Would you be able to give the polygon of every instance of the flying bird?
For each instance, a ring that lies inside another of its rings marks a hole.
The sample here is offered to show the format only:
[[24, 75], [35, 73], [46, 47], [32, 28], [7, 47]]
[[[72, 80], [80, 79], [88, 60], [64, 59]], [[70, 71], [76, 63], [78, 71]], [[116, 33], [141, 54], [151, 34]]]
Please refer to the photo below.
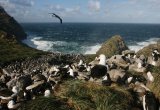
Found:
[[62, 20], [57, 14], [53, 13], [48, 13], [53, 15], [51, 16], [54, 17], [55, 17], [59, 19], [61, 24], [62, 24]]

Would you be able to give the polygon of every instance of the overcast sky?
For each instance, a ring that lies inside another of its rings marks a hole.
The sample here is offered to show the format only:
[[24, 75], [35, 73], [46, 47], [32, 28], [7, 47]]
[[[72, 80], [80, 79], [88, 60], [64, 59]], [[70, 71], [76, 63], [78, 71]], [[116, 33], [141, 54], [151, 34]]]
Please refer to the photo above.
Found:
[[91, 22], [122, 23], [160, 23], [160, 0], [0, 0], [0, 5], [2, 5], [8, 13], [20, 22], [58, 22], [58, 19], [52, 18], [48, 13], [52, 12], [56, 13], [60, 16], [61, 16], [64, 22]]

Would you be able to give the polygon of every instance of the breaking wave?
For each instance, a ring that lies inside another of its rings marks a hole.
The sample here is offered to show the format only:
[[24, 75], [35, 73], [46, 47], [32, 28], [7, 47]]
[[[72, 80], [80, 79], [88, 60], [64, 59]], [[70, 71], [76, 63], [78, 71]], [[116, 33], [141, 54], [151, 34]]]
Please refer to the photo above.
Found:
[[158, 40], [160, 40], [160, 38], [150, 38], [150, 39], [140, 42], [136, 42], [130, 45], [128, 45], [128, 46], [130, 50], [134, 50], [136, 52], [145, 47], [146, 46], [150, 45], [148, 44], [153, 44], [157, 43]]
[[[102, 44], [98, 43], [94, 45], [90, 45], [90, 44], [83, 46], [85, 45], [80, 44], [77, 42], [58, 41], [51, 41], [43, 40], [43, 38], [41, 37], [31, 36], [33, 37], [29, 37], [22, 42], [33, 48], [35, 48], [39, 50], [54, 52], [72, 53], [91, 54], [95, 54], [100, 48]], [[160, 38], [150, 38], [150, 39], [140, 42], [130, 42], [128, 46], [130, 50], [133, 50], [137, 52], [137, 51], [150, 44], [154, 44], [155, 43], [159, 40], [160, 40]]]

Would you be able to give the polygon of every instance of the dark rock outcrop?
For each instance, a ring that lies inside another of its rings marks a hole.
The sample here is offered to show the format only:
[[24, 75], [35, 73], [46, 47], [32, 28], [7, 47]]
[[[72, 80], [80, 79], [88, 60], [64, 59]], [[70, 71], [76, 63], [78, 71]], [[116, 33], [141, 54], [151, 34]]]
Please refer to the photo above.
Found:
[[14, 18], [7, 14], [3, 7], [1, 5], [0, 7], [0, 30], [1, 30], [7, 33], [8, 35], [8, 36], [12, 37], [10, 36], [15, 36], [17, 40], [20, 40], [18, 41], [25, 39], [27, 36], [22, 27], [18, 24]]
[[123, 40], [121, 36], [117, 35], [114, 36], [108, 40], [103, 44], [102, 45], [100, 49], [98, 50], [96, 54], [98, 55], [103, 54], [104, 54], [108, 57], [110, 57], [116, 54], [121, 54], [122, 52], [123, 51], [128, 49], [128, 48]]

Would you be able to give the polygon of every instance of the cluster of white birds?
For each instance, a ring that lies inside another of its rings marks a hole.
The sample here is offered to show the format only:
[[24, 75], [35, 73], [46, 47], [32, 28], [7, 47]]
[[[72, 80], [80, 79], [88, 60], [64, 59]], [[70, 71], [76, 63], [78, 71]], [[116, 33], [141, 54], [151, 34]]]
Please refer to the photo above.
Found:
[[[79, 61], [79, 63], [74, 63], [66, 65], [54, 65], [42, 64], [39, 62], [43, 68], [44, 69], [34, 69], [33, 67], [32, 73], [27, 73], [23, 70], [22, 69], [23, 74], [11, 74], [6, 70], [8, 69], [2, 69], [1, 81], [2, 81], [1, 85], [2, 89], [8, 89], [12, 91], [13, 93], [12, 95], [7, 97], [1, 96], [0, 97], [1, 100], [8, 100], [8, 104], [7, 105], [9, 109], [14, 109], [19, 108], [20, 104], [17, 100], [17, 96], [18, 98], [21, 91], [24, 94], [22, 99], [26, 101], [27, 100], [31, 100], [36, 98], [36, 95], [43, 94], [45, 98], [46, 97], [50, 97], [52, 93], [59, 85], [61, 81], [68, 79], [70, 79], [90, 81], [101, 84], [105, 86], [111, 86], [113, 82], [114, 83], [128, 87], [132, 88], [134, 92], [138, 94], [139, 99], [143, 105], [143, 109], [146, 110], [153, 110], [148, 108], [151, 108], [156, 103], [150, 103], [150, 104], [145, 100], [149, 100], [150, 96], [152, 96], [154, 101], [151, 102], [155, 102], [154, 96], [150, 90], [146, 85], [154, 82], [154, 78], [153, 73], [149, 72], [147, 68], [152, 65], [153, 66], [159, 66], [160, 64], [159, 62], [160, 54], [156, 48], [151, 54], [151, 57], [146, 58], [146, 57], [142, 55], [138, 57], [136, 56], [135, 52], [127, 50], [128, 51], [124, 51], [122, 55], [115, 55], [110, 58], [107, 59], [105, 55], [103, 54], [99, 55], [99, 57], [97, 57], [91, 62], [87, 64], [82, 60]], [[142, 73], [139, 75], [135, 75], [127, 72], [129, 71], [133, 71]], [[24, 67], [25, 66], [21, 64], [21, 66], [23, 66]], [[17, 67], [16, 65], [15, 68]]]

